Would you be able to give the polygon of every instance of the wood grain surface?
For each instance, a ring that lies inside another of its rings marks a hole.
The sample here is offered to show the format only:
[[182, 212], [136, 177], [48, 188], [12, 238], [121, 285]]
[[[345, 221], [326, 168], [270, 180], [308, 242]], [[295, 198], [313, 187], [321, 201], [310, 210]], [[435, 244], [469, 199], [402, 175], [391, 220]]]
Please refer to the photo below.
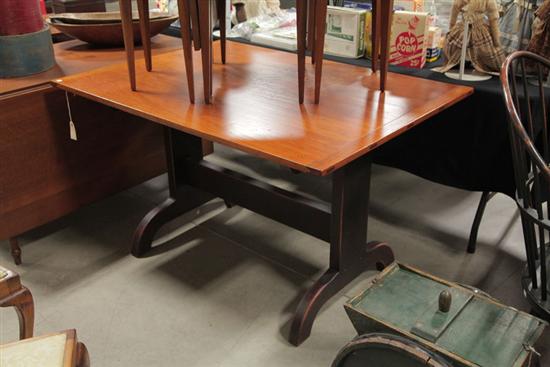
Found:
[[[473, 92], [471, 88], [389, 73], [386, 92], [378, 91], [379, 77], [364, 68], [328, 61], [324, 62], [324, 85], [321, 91], [322, 104], [314, 105], [313, 89], [307, 89], [304, 105], [297, 104], [296, 73], [296, 54], [236, 43], [232, 43], [227, 49], [229, 64], [223, 65], [218, 62], [214, 63], [213, 97], [211, 106], [198, 98], [195, 105], [190, 105], [186, 81], [184, 59], [181, 51], [165, 53], [155, 58], [155, 71], [146, 73], [142, 60], [138, 62], [137, 73], [140, 83], [138, 90], [133, 93], [128, 87], [126, 64], [119, 64], [76, 75], [52, 83], [56, 86], [82, 96], [164, 125], [254, 154], [304, 172], [326, 175], [468, 96]], [[314, 79], [314, 69], [307, 67], [306, 78]], [[214, 60], [220, 60], [219, 48], [214, 46]], [[200, 54], [194, 53], [195, 65], [200, 65]], [[201, 69], [195, 71], [196, 78], [201, 76]]]

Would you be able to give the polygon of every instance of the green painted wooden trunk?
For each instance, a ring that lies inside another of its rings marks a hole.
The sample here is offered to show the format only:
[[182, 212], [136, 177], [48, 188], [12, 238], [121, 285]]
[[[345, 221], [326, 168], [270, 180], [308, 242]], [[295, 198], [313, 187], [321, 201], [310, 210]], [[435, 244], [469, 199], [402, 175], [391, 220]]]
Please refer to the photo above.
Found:
[[[546, 322], [528, 314], [502, 304], [490, 297], [476, 290], [442, 280], [405, 265], [394, 263], [377, 276], [366, 290], [346, 304], [345, 308], [355, 328], [359, 334], [382, 332], [403, 336], [418, 343], [443, 356], [456, 367], [518, 367], [526, 365], [530, 353], [529, 346], [533, 346], [546, 326]], [[448, 291], [453, 296], [449, 312], [440, 312], [439, 299], [442, 291]]]

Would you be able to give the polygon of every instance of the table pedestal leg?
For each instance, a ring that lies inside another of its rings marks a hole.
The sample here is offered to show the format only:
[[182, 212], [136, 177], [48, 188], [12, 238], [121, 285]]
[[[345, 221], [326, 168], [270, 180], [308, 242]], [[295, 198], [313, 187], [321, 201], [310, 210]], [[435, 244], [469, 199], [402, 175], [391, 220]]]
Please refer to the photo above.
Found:
[[389, 246], [381, 243], [371, 243], [365, 246], [367, 231], [369, 191], [370, 177], [370, 162], [366, 157], [362, 157], [335, 172], [333, 176], [330, 263], [329, 268], [306, 293], [303, 297], [297, 309], [290, 332], [289, 341], [295, 345], [301, 344], [310, 334], [314, 319], [324, 303], [343, 288], [364, 271], [375, 267], [379, 269], [393, 262], [393, 254]]
[[212, 196], [185, 185], [182, 175], [182, 170], [185, 165], [185, 161], [190, 158], [201, 159], [203, 150], [202, 142], [199, 138], [194, 144], [184, 141], [180, 141], [182, 135], [169, 128], [165, 128], [165, 143], [170, 197], [149, 212], [141, 221], [133, 235], [131, 254], [137, 257], [141, 257], [151, 249], [153, 240], [155, 235], [160, 228], [169, 221], [182, 215], [212, 199]]

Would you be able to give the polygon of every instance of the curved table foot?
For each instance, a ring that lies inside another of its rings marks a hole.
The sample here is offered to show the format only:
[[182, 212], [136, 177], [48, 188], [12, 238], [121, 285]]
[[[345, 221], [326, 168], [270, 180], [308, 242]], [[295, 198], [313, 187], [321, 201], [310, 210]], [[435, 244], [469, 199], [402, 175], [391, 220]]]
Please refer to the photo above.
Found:
[[164, 224], [182, 214], [181, 207], [176, 199], [170, 197], [152, 210], [142, 219], [134, 233], [132, 244], [133, 242], [131, 253], [137, 257], [141, 257], [151, 249], [152, 242], [156, 233]]
[[371, 242], [366, 245], [365, 258], [358, 257], [358, 260], [346, 265], [341, 269], [328, 269], [304, 295], [299, 304], [292, 324], [289, 339], [290, 343], [296, 346], [300, 345], [310, 335], [313, 323], [317, 314], [326, 301], [341, 290], [363, 272], [374, 269], [381, 270], [394, 261], [393, 252], [387, 243], [377, 242]]

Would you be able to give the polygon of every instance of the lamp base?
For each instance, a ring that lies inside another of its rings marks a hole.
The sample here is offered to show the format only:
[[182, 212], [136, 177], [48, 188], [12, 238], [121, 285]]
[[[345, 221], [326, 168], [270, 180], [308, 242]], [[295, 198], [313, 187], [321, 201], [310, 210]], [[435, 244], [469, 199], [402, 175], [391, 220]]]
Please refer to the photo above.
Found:
[[461, 79], [460, 73], [457, 71], [449, 71], [445, 73], [445, 77], [446, 76], [451, 79], [458, 80], [468, 81], [472, 82], [479, 81], [484, 81], [488, 80], [492, 78], [492, 75], [481, 73], [476, 70], [465, 70]]

